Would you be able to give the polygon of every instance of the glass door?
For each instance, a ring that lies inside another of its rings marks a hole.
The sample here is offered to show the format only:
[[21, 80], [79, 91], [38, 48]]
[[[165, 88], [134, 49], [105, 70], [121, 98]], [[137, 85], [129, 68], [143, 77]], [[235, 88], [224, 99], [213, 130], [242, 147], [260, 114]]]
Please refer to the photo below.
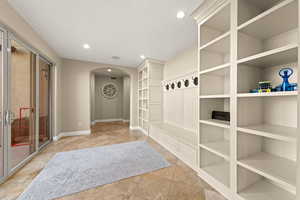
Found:
[[48, 61], [41, 57], [39, 57], [39, 145], [40, 147], [46, 144], [50, 141], [51, 137], [50, 130], [50, 100], [50, 91], [51, 65]]
[[19, 41], [10, 36], [9, 41], [10, 54], [9, 55], [9, 62], [10, 62], [8, 75], [9, 79], [8, 84], [8, 89], [9, 93], [8, 96], [9, 124], [9, 132], [8, 161], [10, 170], [14, 169], [36, 151], [35, 123], [36, 95], [36, 55]]

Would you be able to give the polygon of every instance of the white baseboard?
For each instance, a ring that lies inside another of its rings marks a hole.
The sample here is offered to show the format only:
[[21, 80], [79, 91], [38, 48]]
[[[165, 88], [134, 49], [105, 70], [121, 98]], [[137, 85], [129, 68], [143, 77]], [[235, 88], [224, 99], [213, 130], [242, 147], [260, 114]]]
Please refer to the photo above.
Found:
[[148, 136], [148, 133], [143, 129], [139, 127], [130, 127], [131, 130], [137, 130], [141, 131], [144, 135]]
[[140, 130], [140, 128], [136, 126], [135, 127], [131, 126], [130, 125], [130, 129], [133, 130]]
[[91, 130], [81, 130], [83, 131], [78, 131], [66, 132], [62, 132], [58, 135], [53, 137], [53, 140], [56, 141], [63, 137], [76, 136], [89, 135], [91, 134]]
[[114, 122], [119, 121], [126, 122], [130, 122], [130, 120], [122, 119], [103, 119], [99, 120], [95, 120], [90, 123], [93, 125], [99, 122]]

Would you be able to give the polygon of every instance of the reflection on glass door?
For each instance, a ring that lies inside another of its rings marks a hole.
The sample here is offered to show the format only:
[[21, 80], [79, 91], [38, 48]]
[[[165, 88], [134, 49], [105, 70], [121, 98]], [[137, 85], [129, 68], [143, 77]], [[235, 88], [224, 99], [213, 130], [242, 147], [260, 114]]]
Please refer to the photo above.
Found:
[[9, 92], [10, 128], [10, 134], [9, 161], [9, 168], [11, 169], [15, 167], [35, 152], [35, 108], [36, 102], [35, 104], [36, 66], [36, 55], [34, 54], [17, 41], [11, 39], [10, 41], [11, 57], [10, 55]]
[[3, 94], [3, 80], [3, 73], [4, 68], [3, 63], [3, 33], [4, 32], [0, 31], [0, 178], [4, 176], [4, 123], [3, 125], [4, 119], [4, 115]]
[[50, 72], [51, 64], [50, 64], [46, 61], [40, 57], [39, 62], [39, 146], [41, 146], [46, 143], [50, 141], [50, 111], [49, 113], [50, 107]]

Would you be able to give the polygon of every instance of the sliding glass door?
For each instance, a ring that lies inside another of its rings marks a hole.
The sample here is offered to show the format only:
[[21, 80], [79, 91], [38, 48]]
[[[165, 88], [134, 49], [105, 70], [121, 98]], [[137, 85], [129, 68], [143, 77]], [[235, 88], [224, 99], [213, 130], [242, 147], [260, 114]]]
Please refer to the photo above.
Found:
[[0, 184], [4, 181], [18, 169], [28, 162], [39, 150], [47, 145], [51, 140], [51, 70], [52, 64], [30, 47], [19, 40], [13, 34], [0, 27]]
[[13, 169], [16, 167], [36, 151], [36, 127], [35, 123], [36, 105], [36, 55], [24, 45], [14, 39], [9, 39], [10, 56], [9, 59], [10, 64], [9, 71], [8, 97], [9, 123], [9, 132], [10, 132], [8, 153], [9, 163], [9, 169]]

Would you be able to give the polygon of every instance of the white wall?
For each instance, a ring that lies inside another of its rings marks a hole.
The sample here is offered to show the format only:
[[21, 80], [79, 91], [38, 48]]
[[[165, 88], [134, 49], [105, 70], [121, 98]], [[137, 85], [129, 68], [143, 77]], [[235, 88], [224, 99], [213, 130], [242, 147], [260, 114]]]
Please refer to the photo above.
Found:
[[[193, 87], [195, 88], [191, 88], [176, 90], [174, 91], [164, 92], [163, 112], [164, 118], [164, 122], [172, 124], [189, 130], [196, 131], [197, 129], [197, 115], [198, 111], [197, 96], [197, 88]], [[169, 80], [176, 79], [177, 77], [184, 76], [189, 73], [197, 71], [197, 47], [193, 47], [184, 51], [172, 59], [166, 62], [164, 69], [164, 81]]]
[[95, 113], [95, 75], [96, 74], [92, 73], [90, 75], [90, 92], [91, 96], [90, 98], [91, 110], [90, 115], [91, 121], [92, 121], [96, 120]]
[[192, 72], [197, 70], [197, 47], [193, 47], [191, 48], [186, 50], [182, 52], [170, 60], [166, 62], [164, 69], [164, 80], [175, 78], [175, 77], [183, 75], [187, 73]]
[[107, 68], [118, 69], [129, 75], [131, 80], [130, 83], [131, 90], [130, 95], [130, 102], [131, 106], [130, 115], [130, 126], [137, 126], [137, 99], [138, 87], [137, 89], [138, 81], [138, 74], [136, 68], [119, 66], [97, 63], [74, 60], [67, 59], [63, 59], [62, 76], [62, 82], [61, 86], [62, 92], [62, 107], [61, 111], [62, 115], [62, 132], [88, 130], [90, 129], [91, 115], [90, 86], [90, 77], [92, 72], [97, 69], [103, 68]]
[[123, 77], [123, 119], [126, 120], [130, 120], [130, 77]]

